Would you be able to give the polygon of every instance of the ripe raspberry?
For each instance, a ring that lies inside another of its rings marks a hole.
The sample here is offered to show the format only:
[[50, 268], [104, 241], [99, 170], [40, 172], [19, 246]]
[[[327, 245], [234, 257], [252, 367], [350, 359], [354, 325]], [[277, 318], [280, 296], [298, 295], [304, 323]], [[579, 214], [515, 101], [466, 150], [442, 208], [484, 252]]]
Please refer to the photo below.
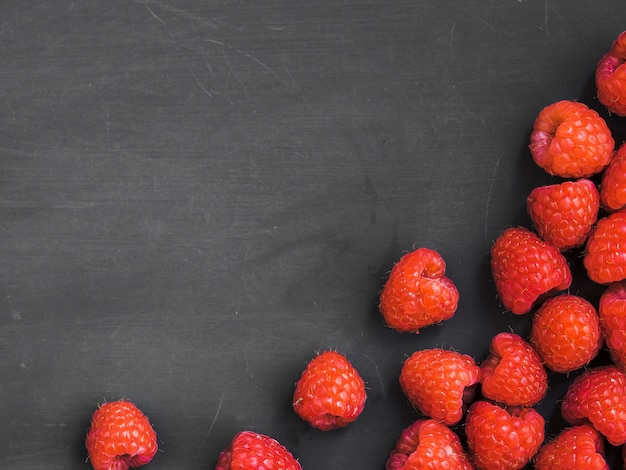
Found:
[[116, 401], [103, 404], [94, 412], [86, 439], [86, 446], [90, 460], [94, 470], [125, 470], [145, 465], [152, 460], [157, 451], [156, 435], [147, 417], [132, 403], [128, 401]]
[[491, 341], [489, 356], [481, 364], [481, 392], [484, 397], [509, 406], [532, 406], [538, 403], [546, 394], [548, 382], [547, 373], [542, 364], [541, 358], [534, 348], [518, 335], [513, 333], [499, 333]]
[[585, 252], [583, 263], [589, 278], [598, 284], [608, 284], [626, 279], [626, 209], [600, 218], [594, 230], [586, 242]]
[[599, 314], [599, 320], [606, 344], [614, 363], [624, 371], [626, 371], [626, 281], [622, 281], [610, 285], [600, 296], [598, 312]]
[[468, 410], [465, 429], [470, 456], [478, 470], [515, 470], [523, 468], [537, 452], [543, 442], [545, 433], [545, 422], [542, 416], [534, 409], [521, 407], [503, 408], [486, 400], [480, 400], [473, 403]]
[[594, 183], [590, 179], [583, 178], [576, 181], [567, 181], [559, 184], [537, 187], [530, 194], [527, 199], [527, 210], [540, 237], [562, 251], [577, 247], [583, 244], [590, 233], [597, 219], [600, 203], [599, 193]]
[[334, 351], [325, 351], [313, 358], [307, 365], [296, 385], [293, 397], [293, 408], [300, 418], [309, 423], [314, 427], [324, 431], [328, 431], [346, 426], [357, 419], [364, 407], [366, 399], [365, 383], [357, 371], [344, 355]]
[[614, 365], [608, 365], [588, 369], [575, 379], [568, 389], [561, 405], [561, 413], [566, 422], [573, 426], [590, 422], [598, 432], [604, 435], [612, 445], [617, 446], [626, 443], [626, 375]]
[[579, 470], [610, 470], [604, 456], [604, 447], [601, 435], [591, 425], [580, 425], [563, 430], [555, 439], [543, 446], [535, 457], [534, 466], [535, 470], [554, 470], [558, 469]]
[[608, 166], [604, 171], [600, 186], [600, 198], [603, 208], [609, 211], [616, 211], [626, 207], [626, 144], [622, 144], [615, 153], [611, 161]]
[[602, 56], [597, 65], [595, 75], [598, 99], [610, 112], [620, 116], [626, 116], [626, 67], [624, 64], [626, 61], [626, 31], [623, 31], [616, 39], [607, 53]]
[[470, 402], [480, 377], [480, 369], [475, 363], [472, 357], [453, 351], [436, 348], [416, 351], [404, 362], [399, 379], [402, 389], [413, 406], [425, 415], [448, 425], [454, 425], [462, 419], [466, 403]]
[[535, 121], [531, 135], [529, 147], [534, 161], [549, 174], [569, 178], [577, 178], [588, 177], [602, 171], [611, 159], [615, 144], [610, 129], [602, 117], [583, 103], [563, 100], [547, 106], [541, 110]]
[[214, 470], [252, 470], [269, 469], [292, 470], [301, 470], [301, 465], [286, 448], [274, 439], [268, 436], [250, 431], [243, 431], [235, 435], [235, 436], [228, 447], [220, 453]]
[[424, 419], [415, 422], [404, 430], [398, 440], [386, 463], [386, 470], [448, 469], [463, 470], [473, 470], [473, 466], [463, 448], [459, 437], [446, 425], [431, 419]]
[[540, 306], [533, 317], [530, 342], [540, 355], [546, 367], [555, 372], [564, 373], [573, 371], [587, 364], [596, 357], [603, 343], [603, 339], [598, 315], [594, 306], [584, 298], [569, 294], [563, 294], [547, 300]]
[[491, 249], [491, 268], [496, 289], [505, 308], [518, 315], [528, 313], [536, 302], [542, 297], [551, 295], [568, 288], [572, 281], [572, 275], [568, 264], [564, 256], [558, 249], [542, 240], [534, 233], [523, 227], [507, 228], [496, 240]]
[[417, 333], [419, 329], [451, 318], [456, 311], [459, 298], [458, 290], [450, 279], [445, 276], [445, 262], [438, 252], [427, 248], [420, 248], [403, 256], [392, 268], [390, 275], [381, 292], [379, 308], [388, 326], [402, 332], [412, 332]]

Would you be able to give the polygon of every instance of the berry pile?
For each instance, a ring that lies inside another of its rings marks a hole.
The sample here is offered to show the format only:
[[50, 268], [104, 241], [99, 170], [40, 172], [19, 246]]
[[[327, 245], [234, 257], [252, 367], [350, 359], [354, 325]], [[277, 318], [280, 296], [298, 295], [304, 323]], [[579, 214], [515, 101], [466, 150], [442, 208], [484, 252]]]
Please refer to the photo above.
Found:
[[[440, 348], [418, 350], [405, 360], [398, 381], [408, 401], [421, 416], [402, 432], [387, 458], [387, 470], [451, 469], [512, 470], [532, 466], [536, 469], [609, 469], [604, 453], [607, 446], [620, 447], [626, 458], [626, 144], [617, 144], [605, 119], [581, 102], [562, 100], [542, 108], [534, 123], [528, 148], [535, 163], [559, 181], [533, 189], [526, 200], [532, 227], [509, 227], [495, 239], [490, 252], [491, 273], [501, 306], [515, 315], [532, 315], [532, 327], [528, 339], [509, 331], [494, 335], [487, 356], [480, 362], [461, 352]], [[456, 312], [460, 292], [445, 274], [446, 265], [440, 253], [423, 246], [401, 257], [392, 269], [380, 293], [379, 310], [387, 326], [401, 333], [413, 333], [451, 318]], [[295, 386], [292, 409], [304, 421], [324, 432], [351, 425], [363, 411], [367, 397], [365, 383], [346, 356], [336, 351], [323, 351], [309, 361]], [[148, 464], [157, 452], [156, 435], [145, 415], [127, 400], [102, 404], [94, 414], [85, 444], [94, 470], [123, 470]], [[215, 470], [300, 469], [300, 464], [287, 448], [268, 436], [244, 429], [217, 458]], [[613, 115], [626, 117], [626, 31], [619, 36], [595, 69], [598, 101]], [[558, 405], [566, 426], [556, 435], [547, 435], [545, 418], [534, 408], [546, 397], [551, 375], [573, 373], [577, 374]], [[573, 256], [581, 257], [587, 279], [604, 289], [596, 308], [588, 298], [568, 292], [575, 277], [569, 263]], [[612, 358], [610, 364], [592, 365], [604, 345]]]

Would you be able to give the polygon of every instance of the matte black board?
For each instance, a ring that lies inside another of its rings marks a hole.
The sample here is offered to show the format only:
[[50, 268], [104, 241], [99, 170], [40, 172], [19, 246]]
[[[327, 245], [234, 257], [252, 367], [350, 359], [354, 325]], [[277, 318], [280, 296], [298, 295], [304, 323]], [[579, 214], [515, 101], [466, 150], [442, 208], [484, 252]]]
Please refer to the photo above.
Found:
[[[541, 108], [559, 99], [580, 99], [595, 107], [594, 64], [626, 26], [624, 1], [525, 1], [519, 0], [369, 1], [37, 1], [0, 2], [0, 246], [0, 467], [4, 469], [87, 469], [84, 435], [98, 402], [130, 398], [152, 419], [162, 449], [147, 469], [212, 469], [219, 453], [239, 430], [250, 429], [273, 436], [295, 453], [305, 470], [381, 469], [401, 430], [420, 416], [405, 401], [397, 381], [403, 360], [417, 349], [444, 346], [484, 359], [491, 337], [502, 330], [527, 334], [530, 316], [516, 317], [500, 307], [487, 265], [491, 242], [508, 226], [527, 223], [524, 200], [533, 187], [552, 181], [531, 160], [527, 147], [531, 124]], [[462, 296], [455, 318], [414, 335], [400, 335], [385, 327], [377, 310], [377, 297], [387, 273], [403, 253], [421, 245], [440, 251]], [[368, 383], [368, 401], [362, 416], [346, 429], [325, 433], [311, 429], [290, 409], [293, 387], [308, 359], [328, 347], [345, 353]], [[552, 377], [550, 394], [539, 407], [553, 434], [561, 425], [556, 402], [573, 377]], [[599, 290], [583, 281], [574, 288], [595, 300]]]

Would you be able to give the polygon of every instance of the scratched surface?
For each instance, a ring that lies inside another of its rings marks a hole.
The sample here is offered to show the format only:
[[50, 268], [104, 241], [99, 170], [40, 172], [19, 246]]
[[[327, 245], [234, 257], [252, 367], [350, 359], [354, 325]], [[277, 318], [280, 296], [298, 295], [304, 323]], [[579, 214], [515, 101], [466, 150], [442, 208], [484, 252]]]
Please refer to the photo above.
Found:
[[[526, 334], [530, 319], [502, 312], [490, 280], [487, 255], [492, 241], [505, 227], [526, 222], [524, 199], [532, 187], [550, 180], [532, 165], [526, 146], [532, 121], [543, 106], [560, 99], [582, 99], [593, 105], [592, 69], [624, 25], [624, 1], [529, 1], [515, 0], [371, 1], [313, 0], [31, 1], [0, 2], [0, 382], [0, 468], [85, 470], [84, 434], [97, 403], [122, 397], [131, 399], [153, 420], [161, 449], [149, 469], [208, 469], [236, 432], [247, 428], [273, 436], [289, 448], [307, 470], [381, 469], [400, 431], [419, 416], [405, 402], [396, 380], [404, 358], [419, 348], [444, 346], [484, 359], [490, 337], [503, 330]], [[440, 251], [462, 296], [455, 318], [416, 335], [399, 335], [384, 327], [376, 308], [377, 295], [393, 262], [417, 245]], [[368, 404], [358, 421], [346, 429], [323, 434], [308, 427], [291, 410], [292, 387], [314, 352], [329, 348], [345, 353], [368, 383]], [[553, 433], [561, 424], [556, 403], [570, 378], [554, 377], [550, 394], [540, 407]], [[579, 292], [598, 294], [584, 282]]]

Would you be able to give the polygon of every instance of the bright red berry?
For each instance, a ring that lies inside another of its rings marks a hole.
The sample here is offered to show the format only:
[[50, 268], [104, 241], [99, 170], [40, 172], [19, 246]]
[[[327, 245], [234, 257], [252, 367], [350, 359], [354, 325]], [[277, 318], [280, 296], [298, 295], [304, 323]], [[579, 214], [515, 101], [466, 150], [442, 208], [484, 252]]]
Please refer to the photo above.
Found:
[[124, 400], [104, 403], [94, 412], [86, 439], [86, 446], [90, 460], [94, 470], [125, 470], [145, 465], [152, 460], [158, 449], [155, 432], [146, 416], [131, 402]]
[[600, 323], [606, 344], [614, 363], [626, 372], [626, 281], [621, 281], [610, 285], [600, 296], [598, 311]]
[[386, 470], [416, 470], [421, 469], [444, 470], [448, 469], [463, 470], [473, 470], [473, 466], [466, 453], [457, 434], [444, 424], [432, 419], [423, 419], [415, 422], [404, 430], [398, 440], [386, 463]]
[[532, 406], [538, 403], [546, 394], [548, 382], [547, 373], [538, 354], [533, 347], [517, 334], [511, 333], [498, 333], [492, 340], [490, 346], [490, 355], [480, 364], [481, 374], [481, 391], [483, 396], [496, 402], [511, 406]]
[[477, 384], [480, 378], [480, 369], [475, 363], [472, 357], [454, 351], [437, 348], [415, 351], [404, 363], [399, 377], [400, 384], [405, 394], [413, 406], [425, 415], [448, 425], [454, 425], [461, 420], [467, 403], [471, 401]]
[[419, 248], [401, 257], [393, 267], [380, 295], [379, 309], [388, 326], [402, 332], [418, 332], [420, 328], [444, 321], [452, 317], [456, 311], [459, 298], [459, 293], [453, 282], [445, 276], [446, 263], [439, 253], [427, 248]]
[[486, 400], [480, 400], [473, 403], [468, 410], [465, 429], [470, 456], [478, 470], [517, 470], [525, 466], [537, 452], [543, 442], [545, 433], [545, 419], [533, 408], [514, 407], [510, 408], [501, 407]]
[[495, 241], [491, 249], [491, 268], [496, 289], [505, 308], [518, 315], [528, 313], [536, 302], [542, 297], [548, 296], [568, 288], [572, 281], [572, 275], [566, 259], [558, 249], [540, 239], [534, 232], [522, 227], [507, 228]]
[[291, 453], [281, 444], [276, 440], [268, 436], [250, 431], [243, 431], [235, 435], [235, 436], [227, 448], [220, 453], [214, 470], [301, 470], [301, 466]]
[[626, 116], [626, 65], [624, 65], [626, 61], [626, 30], [615, 39], [608, 52], [602, 56], [597, 65], [595, 75], [598, 99], [610, 112], [620, 116]]
[[541, 110], [534, 123], [529, 147], [534, 161], [549, 174], [567, 178], [575, 178], [588, 177], [602, 171], [611, 159], [615, 144], [610, 129], [602, 117], [596, 112], [583, 103], [573, 101], [563, 100], [547, 106]]
[[545, 241], [563, 251], [583, 245], [597, 220], [600, 203], [599, 193], [594, 183], [590, 179], [583, 178], [575, 181], [567, 181], [557, 184], [538, 187], [532, 190], [527, 199], [527, 209], [533, 223], [540, 237]]
[[600, 199], [603, 208], [611, 212], [619, 210], [626, 206], [626, 143], [621, 145], [615, 153], [610, 163], [603, 173], [600, 185]]
[[604, 447], [602, 437], [592, 426], [583, 424], [563, 430], [557, 437], [543, 446], [539, 451], [534, 460], [534, 470], [610, 470], [604, 456]]
[[364, 408], [366, 397], [365, 383], [358, 372], [343, 354], [333, 351], [325, 351], [313, 358], [307, 365], [296, 385], [293, 397], [293, 408], [300, 417], [314, 427], [324, 431], [328, 431], [346, 426], [356, 420]]
[[563, 294], [546, 300], [538, 309], [533, 316], [530, 342], [540, 355], [546, 367], [556, 372], [565, 373], [573, 371], [587, 364], [596, 357], [603, 343], [603, 337], [597, 312], [594, 306], [584, 298], [569, 294]]
[[608, 365], [588, 369], [575, 379], [568, 389], [561, 405], [561, 413], [566, 422], [573, 426], [590, 422], [598, 432], [604, 435], [611, 444], [617, 446], [626, 443], [626, 374], [614, 365]]
[[594, 230], [586, 242], [585, 251], [583, 262], [589, 278], [598, 284], [608, 284], [626, 279], [626, 208], [599, 219]]

